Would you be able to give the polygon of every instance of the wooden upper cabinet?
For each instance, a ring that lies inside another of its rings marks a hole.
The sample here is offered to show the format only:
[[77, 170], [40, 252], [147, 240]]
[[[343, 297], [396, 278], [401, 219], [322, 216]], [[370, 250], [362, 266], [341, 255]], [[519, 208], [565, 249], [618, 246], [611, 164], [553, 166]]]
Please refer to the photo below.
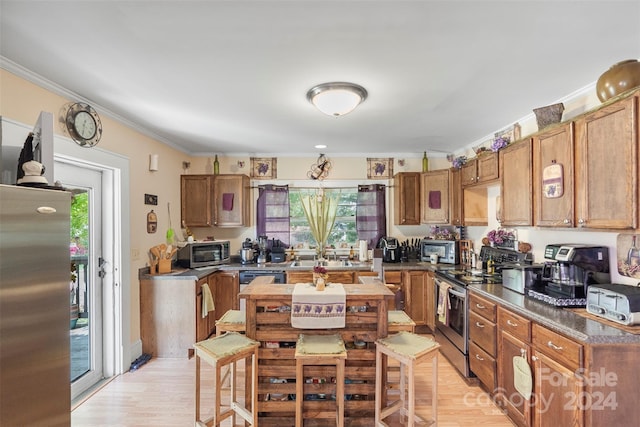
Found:
[[637, 229], [638, 203], [638, 132], [637, 111], [638, 95], [621, 100], [584, 116], [577, 120], [575, 125], [576, 135], [575, 159], [576, 163], [576, 214], [578, 227], [608, 229]]
[[427, 224], [449, 224], [450, 220], [450, 174], [449, 169], [443, 169], [424, 173], [422, 175], [422, 188], [421, 192], [422, 216], [421, 222]]
[[497, 152], [493, 153], [489, 153], [483, 154], [479, 157], [469, 160], [461, 169], [461, 181], [463, 187], [491, 182], [499, 178], [499, 157]]
[[250, 181], [247, 175], [230, 174], [226, 175], [216, 175], [213, 177], [214, 195], [214, 225], [221, 227], [238, 227], [250, 225]]
[[536, 134], [533, 139], [533, 156], [534, 176], [533, 185], [535, 210], [534, 215], [534, 222], [535, 226], [560, 227], [573, 227], [575, 223], [574, 219], [575, 209], [574, 170], [574, 123], [570, 122]]
[[420, 197], [421, 173], [417, 172], [404, 172], [394, 175], [394, 225], [419, 225], [421, 220], [420, 213], [420, 205], [421, 199]]
[[477, 158], [477, 183], [483, 183], [493, 181], [499, 179], [499, 157], [497, 152], [495, 153], [485, 154]]
[[463, 225], [463, 195], [461, 181], [461, 171], [458, 169], [451, 168], [449, 176], [450, 176], [449, 186], [450, 190], [450, 223], [453, 225]]
[[211, 175], [181, 175], [181, 223], [190, 227], [207, 227], [212, 225], [212, 205], [211, 201], [212, 187]]
[[531, 190], [532, 186], [532, 163], [531, 140], [527, 139], [505, 148], [499, 151], [500, 161], [499, 160], [501, 183], [501, 213], [499, 219], [501, 225], [520, 226], [527, 226], [532, 225], [533, 219], [533, 203]]

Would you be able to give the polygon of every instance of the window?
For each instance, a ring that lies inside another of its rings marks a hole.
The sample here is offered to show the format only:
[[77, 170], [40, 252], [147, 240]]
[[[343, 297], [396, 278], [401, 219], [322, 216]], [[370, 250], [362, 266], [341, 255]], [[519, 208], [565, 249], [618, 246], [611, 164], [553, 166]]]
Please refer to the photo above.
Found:
[[[324, 189], [325, 195], [333, 194], [338, 196], [338, 204], [334, 226], [328, 240], [328, 244], [336, 248], [348, 248], [355, 245], [358, 239], [358, 234], [356, 228], [357, 188], [342, 189]], [[301, 196], [316, 193], [316, 189], [298, 189], [290, 188], [289, 192], [290, 214], [290, 238], [291, 246], [296, 248], [303, 247], [306, 242], [310, 246], [315, 246], [316, 242], [311, 233], [310, 228], [301, 203]]]
[[[338, 196], [338, 203], [334, 226], [330, 234], [327, 244], [339, 249], [347, 249], [357, 245], [358, 240], [366, 240], [372, 249], [386, 232], [386, 205], [385, 198], [386, 186], [378, 184], [374, 185], [362, 185], [352, 188], [344, 188], [324, 189], [324, 194]], [[298, 248], [314, 247], [316, 243], [307, 220], [301, 201], [302, 196], [316, 194], [318, 189], [291, 188], [287, 186], [261, 185], [257, 206], [257, 236], [266, 235], [270, 239], [279, 239], [283, 245]]]

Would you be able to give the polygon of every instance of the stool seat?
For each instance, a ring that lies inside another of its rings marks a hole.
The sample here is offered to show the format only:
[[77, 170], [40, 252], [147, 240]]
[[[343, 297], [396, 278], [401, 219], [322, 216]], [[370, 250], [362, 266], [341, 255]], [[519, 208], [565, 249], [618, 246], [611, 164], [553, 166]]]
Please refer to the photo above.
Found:
[[416, 324], [404, 311], [400, 310], [388, 310], [388, 329], [389, 333], [395, 332], [404, 331], [414, 332]]
[[246, 314], [244, 311], [236, 310], [228, 310], [222, 317], [215, 322], [216, 326], [216, 334], [220, 336], [222, 332], [232, 331], [241, 332], [245, 332], [246, 326]]
[[[196, 425], [208, 425], [212, 422], [214, 426], [219, 426], [221, 422], [227, 418], [232, 417], [232, 422], [234, 426], [236, 414], [252, 425], [257, 426], [257, 372], [258, 350], [260, 343], [236, 332], [227, 332], [226, 334], [214, 337], [194, 344], [196, 360]], [[212, 418], [205, 420], [200, 419], [201, 367], [201, 360], [210, 364], [215, 370], [214, 386], [215, 390], [214, 414]], [[247, 375], [251, 374], [251, 394], [244, 394], [251, 397], [250, 402], [246, 401], [244, 407], [236, 399], [236, 362], [243, 359], [247, 360], [250, 358], [252, 362], [251, 367], [245, 366]], [[229, 409], [221, 412], [221, 368], [231, 364], [231, 388]], [[251, 410], [247, 409], [250, 404]]]
[[[435, 340], [409, 332], [402, 331], [376, 341], [376, 370], [375, 423], [376, 427], [388, 425], [382, 421], [390, 415], [399, 411], [402, 418], [407, 416], [407, 421], [403, 425], [410, 427], [415, 425], [416, 420], [421, 420], [415, 413], [415, 366], [421, 362], [431, 360], [432, 364], [432, 394], [431, 399], [432, 417], [430, 424], [437, 425], [437, 360], [439, 345]], [[400, 363], [400, 399], [387, 406], [387, 390], [382, 389], [382, 380], [389, 356]]]
[[304, 385], [305, 385], [304, 366], [335, 366], [336, 370], [335, 381], [336, 411], [336, 425], [339, 427], [344, 427], [344, 398], [345, 370], [345, 360], [347, 357], [347, 353], [344, 343], [340, 334], [330, 335], [322, 335], [300, 334], [297, 341], [295, 353], [296, 365], [296, 403], [295, 426], [302, 427], [303, 421]]
[[439, 344], [434, 339], [407, 332], [403, 331], [375, 341], [377, 345], [381, 345], [385, 347], [396, 356], [403, 356], [414, 360], [418, 358], [422, 355], [430, 352], [439, 348]]

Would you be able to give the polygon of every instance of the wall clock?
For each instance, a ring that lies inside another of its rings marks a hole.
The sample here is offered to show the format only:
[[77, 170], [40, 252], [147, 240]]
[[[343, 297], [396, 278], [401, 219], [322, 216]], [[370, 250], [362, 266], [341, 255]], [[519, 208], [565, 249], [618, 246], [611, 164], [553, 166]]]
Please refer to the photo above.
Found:
[[102, 126], [98, 113], [88, 104], [79, 102], [71, 105], [67, 111], [65, 121], [67, 131], [73, 140], [80, 146], [89, 148], [97, 145], [101, 138], [102, 134]]

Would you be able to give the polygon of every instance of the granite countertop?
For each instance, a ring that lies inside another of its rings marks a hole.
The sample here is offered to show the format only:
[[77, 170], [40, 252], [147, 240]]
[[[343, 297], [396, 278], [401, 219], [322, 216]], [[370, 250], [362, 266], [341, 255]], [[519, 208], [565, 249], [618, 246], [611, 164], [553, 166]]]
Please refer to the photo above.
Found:
[[595, 320], [582, 316], [568, 309], [558, 308], [530, 298], [506, 288], [499, 284], [469, 284], [468, 289], [472, 292], [491, 300], [523, 316], [555, 331], [577, 340], [594, 345], [603, 344], [640, 344], [640, 334], [636, 335]]
[[[266, 271], [270, 270], [277, 271], [304, 271], [311, 270], [313, 267], [291, 266], [291, 262], [255, 264], [243, 264], [239, 262], [232, 262], [230, 263], [216, 266], [191, 269], [187, 269], [179, 266], [174, 266], [171, 273], [159, 275], [150, 275], [148, 266], [139, 270], [139, 279], [184, 279], [197, 280], [207, 276], [217, 271], [234, 271], [257, 270]], [[383, 263], [383, 270], [388, 271], [421, 270], [436, 271], [439, 267], [448, 268], [453, 267], [442, 264], [434, 265], [426, 262], [414, 261], [399, 263]], [[328, 269], [332, 271], [371, 271], [372, 267], [372, 262], [357, 262], [350, 266], [333, 266]]]

